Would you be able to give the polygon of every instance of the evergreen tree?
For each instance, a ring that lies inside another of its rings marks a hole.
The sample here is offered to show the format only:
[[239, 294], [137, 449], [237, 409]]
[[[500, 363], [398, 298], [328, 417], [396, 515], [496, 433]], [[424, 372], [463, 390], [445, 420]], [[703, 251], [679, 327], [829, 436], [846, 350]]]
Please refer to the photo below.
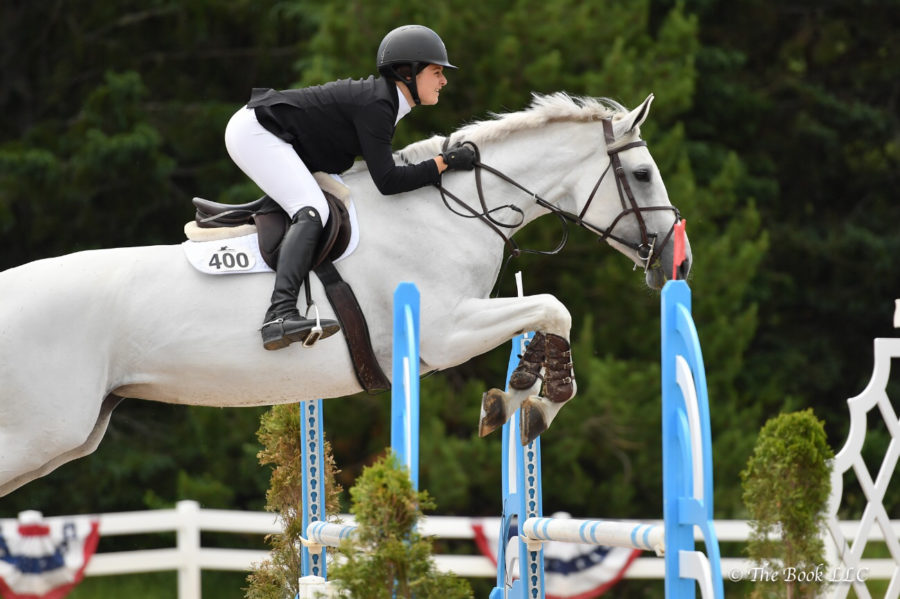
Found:
[[756, 399], [764, 412], [815, 404], [833, 433], [846, 431], [846, 400], [864, 386], [871, 370], [871, 338], [890, 334], [892, 300], [896, 295], [891, 257], [897, 254], [898, 237], [892, 233], [900, 210], [892, 192], [900, 182], [900, 113], [897, 94], [890, 91], [900, 76], [896, 30], [900, 20], [895, 1], [776, 4], [759, 0], [712, 1], [688, 3], [700, 18], [702, 47], [696, 63], [703, 74], [698, 83], [698, 101], [686, 122], [692, 155], [712, 165], [732, 151], [741, 155], [748, 173], [741, 186], [754, 198], [771, 247], [750, 290], [759, 307], [760, 328], [751, 345], [752, 357], [742, 384], [759, 387]]
[[743, 497], [751, 516], [751, 535], [747, 550], [749, 556], [760, 569], [783, 574], [777, 582], [761, 581], [756, 584], [752, 595], [754, 599], [785, 597], [818, 597], [826, 584], [814, 577], [790, 576], [787, 572], [804, 573], [814, 572], [826, 563], [823, 539], [825, 512], [831, 491], [831, 461], [835, 456], [827, 443], [823, 423], [815, 417], [811, 408], [801, 412], [785, 413], [769, 420], [761, 430], [753, 453], [741, 475], [744, 490]]
[[472, 597], [472, 591], [466, 581], [451, 574], [437, 572], [432, 556], [432, 541], [422, 536], [416, 529], [416, 523], [422, 518], [423, 510], [435, 508], [426, 491], [416, 492], [412, 485], [408, 470], [401, 466], [394, 454], [389, 454], [364, 470], [350, 493], [352, 498], [351, 513], [357, 518], [357, 529], [354, 537], [343, 542], [338, 552], [343, 559], [330, 569], [333, 580], [354, 599], [383, 599], [420, 597], [424, 599], [463, 599]]

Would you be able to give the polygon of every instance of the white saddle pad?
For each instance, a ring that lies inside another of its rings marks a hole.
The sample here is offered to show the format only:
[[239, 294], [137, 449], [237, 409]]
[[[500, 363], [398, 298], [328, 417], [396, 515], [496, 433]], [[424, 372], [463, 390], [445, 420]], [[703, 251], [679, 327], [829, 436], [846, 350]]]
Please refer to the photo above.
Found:
[[[255, 225], [245, 225], [229, 228], [201, 229], [192, 221], [185, 225], [185, 232], [188, 239], [182, 245], [185, 256], [191, 265], [200, 272], [214, 275], [274, 272], [265, 262], [259, 249], [258, 236]], [[359, 241], [359, 228], [354, 203], [350, 200], [347, 207], [351, 222], [351, 237], [346, 250], [334, 263], [348, 257], [356, 248]]]

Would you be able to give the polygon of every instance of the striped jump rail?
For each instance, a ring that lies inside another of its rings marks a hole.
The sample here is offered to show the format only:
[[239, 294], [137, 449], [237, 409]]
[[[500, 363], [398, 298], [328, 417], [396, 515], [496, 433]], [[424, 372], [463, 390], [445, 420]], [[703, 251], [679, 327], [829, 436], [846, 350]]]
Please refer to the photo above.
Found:
[[654, 524], [639, 524], [598, 520], [560, 519], [548, 518], [529, 518], [523, 523], [522, 530], [526, 544], [556, 541], [625, 547], [654, 552], [659, 556], [663, 556], [665, 552], [665, 531], [663, 526]]

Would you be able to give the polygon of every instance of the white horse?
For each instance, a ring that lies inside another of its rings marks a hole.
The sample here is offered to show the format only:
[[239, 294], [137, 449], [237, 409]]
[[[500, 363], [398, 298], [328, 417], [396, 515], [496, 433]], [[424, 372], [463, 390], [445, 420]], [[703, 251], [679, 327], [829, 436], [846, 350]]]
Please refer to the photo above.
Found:
[[[87, 251], [29, 263], [0, 273], [0, 495], [4, 495], [71, 460], [93, 452], [104, 434], [113, 408], [124, 397], [201, 406], [255, 406], [351, 395], [361, 390], [341, 334], [306, 348], [298, 343], [274, 353], [263, 349], [258, 330], [274, 282], [272, 273], [213, 277], [199, 272], [188, 263], [180, 245]], [[385, 372], [391, 373], [392, 294], [399, 282], [413, 281], [421, 291], [421, 373], [456, 366], [505, 342], [522, 331], [538, 331], [568, 346], [571, 316], [559, 299], [549, 295], [489, 299], [509, 241], [497, 232], [511, 235], [538, 217], [555, 211], [595, 232], [645, 270], [647, 285], [660, 289], [673, 262], [672, 229], [678, 218], [652, 157], [639, 137], [639, 126], [647, 116], [652, 96], [630, 112], [613, 102], [558, 94], [536, 97], [529, 108], [464, 127], [451, 136], [452, 143], [467, 141], [477, 145], [485, 170], [445, 173], [442, 185], [482, 218], [462, 218], [448, 210], [438, 189], [432, 187], [390, 197], [380, 196], [362, 164], [344, 174], [361, 225], [358, 248], [335, 266], [353, 288], [367, 319], [376, 357]], [[552, 401], [538, 396], [543, 378], [554, 379], [548, 364], [537, 363], [531, 386], [503, 396], [501, 420], [524, 401], [544, 429], [575, 390], [574, 381]], [[446, 140], [436, 136], [403, 149], [396, 158], [414, 162], [435, 155]], [[314, 276], [310, 289], [324, 319], [335, 316]], [[557, 357], [557, 379], [573, 378], [566, 351]], [[689, 248], [680, 274], [687, 276], [691, 257]], [[458, 213], [468, 210], [444, 198]], [[609, 168], [618, 159], [622, 169]]]

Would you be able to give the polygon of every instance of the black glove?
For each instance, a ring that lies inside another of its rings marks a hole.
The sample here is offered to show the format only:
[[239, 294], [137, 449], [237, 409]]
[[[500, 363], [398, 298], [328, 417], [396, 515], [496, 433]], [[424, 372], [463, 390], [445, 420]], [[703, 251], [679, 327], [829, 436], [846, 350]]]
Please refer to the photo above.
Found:
[[467, 145], [460, 144], [456, 144], [440, 154], [447, 166], [449, 170], [472, 170], [474, 167], [474, 162], [476, 157], [474, 149]]

